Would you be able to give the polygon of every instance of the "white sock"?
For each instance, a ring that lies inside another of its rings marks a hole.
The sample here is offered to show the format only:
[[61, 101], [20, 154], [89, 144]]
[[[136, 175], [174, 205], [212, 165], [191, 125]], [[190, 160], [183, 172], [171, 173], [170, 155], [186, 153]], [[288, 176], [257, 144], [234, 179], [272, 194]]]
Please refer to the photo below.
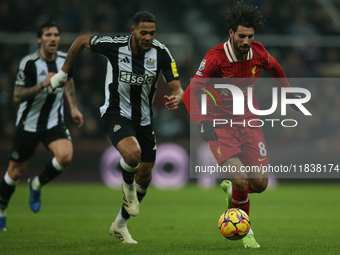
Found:
[[35, 190], [40, 190], [41, 188], [41, 186], [40, 181], [38, 176], [34, 177], [32, 184], [32, 189]]
[[127, 225], [127, 221], [129, 220], [124, 219], [122, 215], [121, 208], [114, 222], [118, 227], [126, 227]]
[[0, 217], [6, 217], [6, 209], [0, 209]]
[[250, 228], [248, 233], [246, 234], [249, 235], [251, 234], [252, 235], [254, 235], [254, 234], [251, 228]]
[[133, 190], [134, 188], [133, 182], [132, 184], [127, 184], [123, 179], [123, 184], [125, 187], [126, 188], [129, 190]]
[[133, 172], [137, 170], [140, 164], [139, 163], [136, 167], [132, 167], [127, 164], [124, 160], [125, 159], [121, 158], [120, 163], [121, 167], [128, 172]]
[[65, 167], [59, 164], [59, 163], [56, 158], [55, 156], [52, 160], [52, 164], [55, 169], [59, 171], [61, 171], [65, 169]]
[[144, 189], [138, 184], [134, 181], [133, 184], [135, 187], [137, 192], [142, 193], [146, 193], [147, 191], [147, 189]]
[[21, 179], [15, 180], [14, 181], [11, 177], [10, 178], [8, 173], [7, 171], [4, 177], [4, 180], [7, 184], [11, 186], [15, 186], [19, 181]]

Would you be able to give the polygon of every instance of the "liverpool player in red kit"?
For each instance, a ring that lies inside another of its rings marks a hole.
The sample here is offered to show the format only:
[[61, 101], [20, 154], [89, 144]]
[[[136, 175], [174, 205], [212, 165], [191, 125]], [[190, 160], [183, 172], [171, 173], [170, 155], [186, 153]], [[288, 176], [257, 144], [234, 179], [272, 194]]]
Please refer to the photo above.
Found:
[[[253, 41], [255, 29], [264, 27], [264, 18], [258, 7], [247, 5], [240, 1], [235, 3], [232, 9], [228, 11], [227, 21], [229, 26], [230, 40], [211, 49], [203, 59], [197, 72], [184, 94], [183, 99], [192, 119], [198, 126], [201, 137], [208, 142], [210, 149], [219, 165], [240, 170], [245, 166], [267, 166], [267, 152], [264, 137], [260, 127], [253, 127], [247, 124], [250, 119], [260, 119], [248, 109], [247, 98], [247, 87], [254, 87], [262, 69], [268, 71], [272, 77], [282, 79], [277, 79], [281, 87], [290, 87], [282, 68], [274, 58], [269, 54], [261, 43]], [[266, 189], [268, 182], [268, 174], [254, 174], [250, 175], [244, 172], [229, 173], [230, 180], [223, 181], [221, 185], [227, 196], [226, 200], [228, 208], [239, 208], [249, 214], [249, 202], [248, 193], [261, 193]], [[226, 78], [234, 80], [234, 85], [240, 88], [244, 93], [244, 114], [240, 116], [233, 113], [233, 95], [224, 89], [219, 95], [222, 105], [217, 107], [211, 97], [207, 97], [207, 107], [209, 115], [202, 115], [197, 96], [203, 91], [217, 92], [205, 82], [211, 78]], [[243, 240], [244, 246], [248, 248], [259, 248], [260, 246], [255, 240], [253, 231], [251, 229], [248, 234]], [[239, 124], [237, 125], [220, 125], [215, 129], [212, 119], [223, 119]], [[260, 109], [254, 94], [252, 100], [254, 108]], [[290, 94], [290, 97], [295, 97], [295, 94]]]

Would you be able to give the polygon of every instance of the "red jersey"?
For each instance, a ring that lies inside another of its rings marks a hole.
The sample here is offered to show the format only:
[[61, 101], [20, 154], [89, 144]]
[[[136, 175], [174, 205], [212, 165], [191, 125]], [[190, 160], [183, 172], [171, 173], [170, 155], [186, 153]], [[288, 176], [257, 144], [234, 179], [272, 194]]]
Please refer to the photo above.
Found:
[[[197, 124], [203, 120], [224, 119], [232, 119], [233, 121], [255, 119], [260, 117], [251, 112], [248, 108], [247, 89], [250, 85], [254, 91], [256, 82], [260, 74], [261, 68], [267, 71], [275, 78], [286, 78], [286, 77], [281, 67], [275, 59], [269, 54], [261, 43], [257, 42], [253, 42], [247, 54], [246, 60], [242, 61], [238, 61], [233, 51], [230, 40], [213, 48], [207, 53], [194, 77], [184, 94], [183, 100], [193, 120]], [[244, 115], [233, 115], [233, 98], [231, 93], [227, 89], [223, 89], [218, 92], [221, 101], [214, 100], [211, 96], [207, 96], [207, 115], [202, 115], [197, 98], [197, 96], [204, 89], [211, 92], [214, 97], [214, 91], [213, 86], [205, 85], [210, 78], [226, 78], [230, 79], [227, 83], [232, 84], [240, 88], [244, 94]], [[283, 87], [291, 87], [286, 79], [280, 79], [279, 84]], [[255, 109], [260, 109], [254, 93], [253, 92], [252, 101]], [[200, 78], [206, 78], [203, 82], [200, 82]], [[190, 110], [190, 100], [192, 101]]]

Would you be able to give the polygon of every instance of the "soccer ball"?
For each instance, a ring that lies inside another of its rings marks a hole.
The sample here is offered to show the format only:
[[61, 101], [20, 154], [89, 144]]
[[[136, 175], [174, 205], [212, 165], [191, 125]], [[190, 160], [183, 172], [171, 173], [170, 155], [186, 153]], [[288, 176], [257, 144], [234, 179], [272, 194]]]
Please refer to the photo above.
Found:
[[218, 225], [220, 231], [224, 237], [230, 240], [239, 240], [245, 237], [249, 231], [250, 227], [250, 221], [249, 216], [242, 210], [237, 208], [233, 208], [226, 211], [221, 215], [219, 220]]

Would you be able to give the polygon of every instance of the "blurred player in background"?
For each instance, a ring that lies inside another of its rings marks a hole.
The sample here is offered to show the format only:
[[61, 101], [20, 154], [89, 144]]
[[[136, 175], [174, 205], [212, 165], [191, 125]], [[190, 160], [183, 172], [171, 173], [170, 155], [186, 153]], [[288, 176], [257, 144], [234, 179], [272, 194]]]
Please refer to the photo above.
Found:
[[73, 148], [69, 131], [64, 125], [64, 94], [66, 95], [71, 111], [71, 115], [74, 121], [79, 124], [80, 128], [83, 124], [83, 117], [76, 105], [74, 82], [71, 73], [66, 81], [64, 88], [58, 88], [54, 93], [50, 85], [50, 78], [59, 71], [65, 61], [66, 53], [57, 50], [59, 45], [60, 37], [60, 32], [58, 26], [53, 22], [46, 22], [38, 28], [37, 39], [40, 49], [33, 53], [24, 57], [20, 63], [14, 90], [14, 102], [20, 105], [17, 114], [16, 127], [8, 169], [0, 184], [0, 230], [6, 230], [6, 208], [11, 197], [20, 178], [28, 166], [29, 160], [33, 155], [40, 141], [52, 152], [54, 157], [49, 161], [40, 175], [33, 177], [29, 180], [30, 197], [29, 202], [30, 208], [35, 212], [39, 211], [41, 203], [41, 187], [52, 180], [61, 173], [72, 160], [73, 152]]
[[[260, 127], [250, 127], [222, 125], [215, 129], [212, 123], [213, 119], [228, 119], [228, 121], [240, 122], [241, 120], [258, 119], [260, 117], [249, 111], [246, 99], [244, 107], [246, 113], [242, 116], [233, 115], [233, 102], [231, 93], [220, 94], [222, 100], [222, 106], [217, 108], [208, 96], [208, 109], [215, 109], [207, 115], [201, 115], [201, 110], [196, 96], [202, 92], [200, 78], [243, 78], [241, 83], [235, 85], [243, 89], [245, 95], [248, 86], [255, 86], [256, 80], [260, 74], [261, 68], [267, 71], [275, 78], [283, 78], [278, 80], [281, 87], [290, 87], [285, 75], [280, 65], [266, 50], [262, 44], [254, 41], [254, 34], [256, 29], [264, 27], [265, 19], [258, 7], [247, 5], [240, 1], [236, 1], [232, 9], [228, 11], [227, 21], [229, 26], [229, 40], [213, 48], [207, 53], [193, 79], [184, 94], [183, 99], [192, 119], [198, 126], [201, 137], [208, 142], [210, 149], [219, 165], [234, 167], [239, 170], [243, 166], [267, 166], [267, 152], [264, 137]], [[221, 185], [227, 196], [226, 200], [228, 209], [233, 208], [239, 208], [249, 214], [249, 202], [248, 193], [261, 193], [266, 189], [268, 182], [268, 174], [250, 175], [246, 173], [229, 173], [230, 180], [223, 181]], [[260, 246], [255, 239], [252, 229], [243, 240], [244, 246], [248, 248], [259, 248]], [[259, 106], [253, 93], [253, 106], [259, 110]], [[292, 93], [289, 97], [296, 97]], [[209, 90], [208, 84], [205, 89]]]
[[66, 60], [60, 72], [51, 79], [51, 87], [56, 88], [63, 85], [76, 58], [85, 48], [105, 56], [108, 60], [105, 87], [105, 103], [100, 109], [106, 132], [112, 143], [122, 156], [120, 163], [123, 179], [122, 186], [124, 203], [110, 229], [111, 234], [124, 243], [137, 243], [131, 236], [127, 228], [127, 220], [132, 216], [137, 216], [139, 212], [139, 204], [145, 195], [152, 178], [152, 169], [155, 163], [156, 149], [156, 143], [152, 121], [152, 105], [156, 91], [158, 77], [161, 71], [165, 80], [173, 94], [165, 97], [165, 106], [170, 110], [176, 110], [182, 99], [183, 94], [175, 62], [166, 46], [155, 39], [156, 31], [156, 19], [151, 13], [144, 11], [136, 14], [133, 18], [133, 25], [131, 29], [131, 35], [121, 36], [105, 36], [83, 35], [77, 38], [69, 50]]

